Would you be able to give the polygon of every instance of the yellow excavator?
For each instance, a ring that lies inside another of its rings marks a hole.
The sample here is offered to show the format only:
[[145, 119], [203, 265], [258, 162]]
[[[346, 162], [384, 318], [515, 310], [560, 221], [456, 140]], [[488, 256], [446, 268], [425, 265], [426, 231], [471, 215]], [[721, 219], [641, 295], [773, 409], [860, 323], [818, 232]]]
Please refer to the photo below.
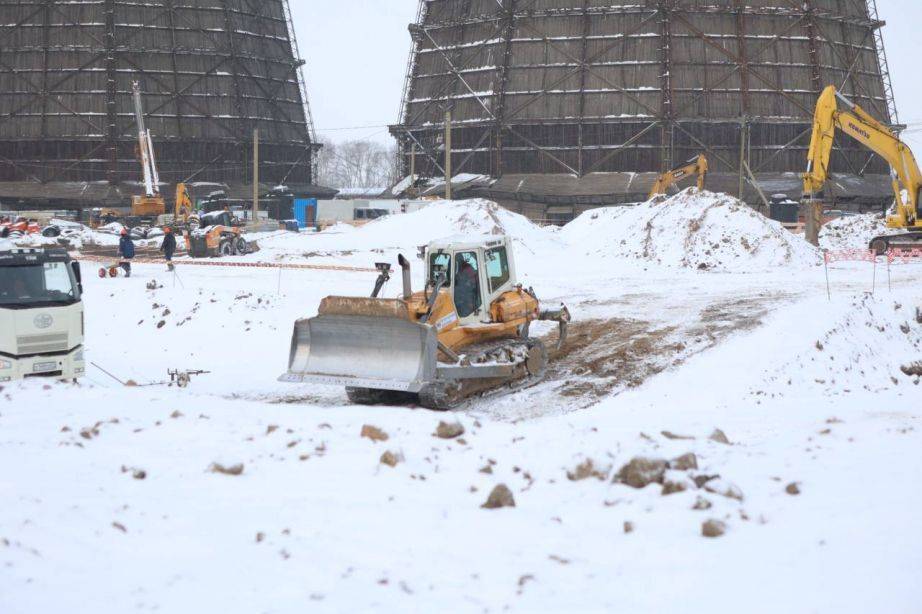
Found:
[[878, 121], [867, 112], [838, 92], [835, 86], [828, 86], [818, 100], [808, 158], [807, 172], [803, 176], [803, 195], [812, 216], [817, 217], [817, 210], [821, 210], [824, 188], [830, 176], [829, 167], [836, 131], [840, 130], [886, 160], [891, 168], [891, 177], [895, 200], [893, 211], [887, 218], [887, 227], [894, 229], [901, 229], [909, 232], [889, 236], [875, 237], [870, 244], [870, 249], [879, 254], [885, 253], [893, 247], [916, 247], [922, 244], [922, 211], [920, 207], [920, 191], [922, 187], [922, 173], [909, 146], [900, 140], [890, 127]]
[[178, 183], [176, 187], [176, 191], [173, 214], [169, 220], [164, 220], [165, 223], [169, 223], [178, 228], [194, 230], [200, 227], [201, 223], [200, 217], [196, 214], [194, 204], [187, 186], [185, 183]]
[[707, 159], [704, 154], [701, 154], [684, 165], [662, 174], [658, 177], [651, 190], [648, 199], [652, 199], [656, 196], [666, 194], [669, 188], [687, 177], [697, 174], [697, 186], [699, 190], [705, 189], [706, 177], [709, 169]]
[[371, 298], [330, 296], [321, 301], [318, 316], [296, 322], [287, 372], [279, 381], [294, 383], [316, 383], [345, 386], [348, 398], [355, 404], [402, 403], [408, 401], [433, 410], [450, 410], [469, 397], [508, 385], [522, 386], [542, 379], [547, 368], [548, 354], [542, 341], [529, 335], [531, 322], [538, 320], [558, 322], [560, 346], [565, 341], [571, 316], [565, 305], [556, 310], [542, 310], [533, 290], [524, 288], [517, 280], [510, 238], [503, 236], [433, 242], [420, 252], [427, 265], [425, 290], [412, 292], [410, 264], [402, 254], [398, 259], [403, 275], [402, 297], [393, 299], [380, 298], [381, 291], [390, 278], [391, 266], [388, 262], [375, 265], [380, 273]]

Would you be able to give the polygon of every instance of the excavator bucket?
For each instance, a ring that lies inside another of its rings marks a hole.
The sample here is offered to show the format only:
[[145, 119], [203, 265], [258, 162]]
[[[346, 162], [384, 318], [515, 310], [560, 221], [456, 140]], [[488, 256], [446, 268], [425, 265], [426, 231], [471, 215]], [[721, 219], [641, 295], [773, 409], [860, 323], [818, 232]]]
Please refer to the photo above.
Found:
[[438, 343], [436, 329], [413, 321], [409, 317], [405, 303], [401, 300], [329, 297], [322, 302], [318, 317], [297, 321], [293, 334], [288, 373], [279, 378], [283, 382], [328, 384], [370, 389], [418, 392], [436, 377]]

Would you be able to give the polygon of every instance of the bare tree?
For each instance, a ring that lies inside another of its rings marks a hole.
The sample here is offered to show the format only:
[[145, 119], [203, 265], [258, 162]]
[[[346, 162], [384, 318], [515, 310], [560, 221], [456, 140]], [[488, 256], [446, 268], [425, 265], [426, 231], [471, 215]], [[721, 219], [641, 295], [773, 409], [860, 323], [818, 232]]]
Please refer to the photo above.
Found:
[[316, 171], [318, 183], [338, 189], [351, 188], [386, 188], [397, 182], [396, 171], [396, 151], [394, 147], [389, 147], [374, 141], [359, 140], [337, 143], [325, 143], [318, 156]]

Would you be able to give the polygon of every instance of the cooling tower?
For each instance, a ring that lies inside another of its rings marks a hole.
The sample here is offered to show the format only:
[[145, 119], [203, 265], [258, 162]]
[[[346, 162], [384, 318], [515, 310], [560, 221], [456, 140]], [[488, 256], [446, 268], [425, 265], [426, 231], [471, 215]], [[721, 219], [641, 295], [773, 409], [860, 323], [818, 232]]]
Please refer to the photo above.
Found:
[[64, 204], [88, 193], [112, 195], [111, 187], [136, 183], [141, 176], [136, 154], [137, 133], [131, 93], [133, 80], [141, 83], [147, 126], [152, 134], [163, 183], [250, 181], [254, 129], [260, 132], [261, 183], [310, 184], [313, 144], [310, 115], [287, 0], [196, 0], [192, 2], [100, 0], [25, 0], [0, 5], [0, 199], [39, 197]]
[[[444, 128], [446, 110], [452, 111], [452, 174], [483, 174], [498, 179], [491, 188], [494, 198], [551, 205], [567, 202], [610, 204], [644, 197], [655, 174], [678, 165], [702, 152], [710, 159], [712, 186], [736, 194], [742, 182], [746, 199], [761, 199], [754, 185], [770, 195], [779, 191], [795, 195], [799, 188], [796, 173], [804, 172], [814, 104], [825, 85], [833, 84], [880, 120], [897, 123], [875, 0], [613, 0], [423, 0], [417, 21], [410, 29], [413, 42], [399, 124], [391, 128], [399, 144], [402, 168], [428, 177], [443, 174], [445, 165]], [[833, 190], [843, 199], [879, 204], [889, 193], [886, 165], [843, 137], [832, 164], [838, 172]]]

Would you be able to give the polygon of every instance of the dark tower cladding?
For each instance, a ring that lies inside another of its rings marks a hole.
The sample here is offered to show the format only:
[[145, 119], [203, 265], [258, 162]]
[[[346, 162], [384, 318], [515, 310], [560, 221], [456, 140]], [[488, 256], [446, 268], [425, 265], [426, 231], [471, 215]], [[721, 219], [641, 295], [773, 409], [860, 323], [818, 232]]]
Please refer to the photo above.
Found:
[[[399, 123], [390, 129], [398, 144], [404, 174], [436, 177], [444, 174], [446, 111], [451, 110], [452, 176], [488, 175], [496, 181], [479, 183], [471, 190], [536, 217], [573, 214], [567, 208], [643, 200], [656, 175], [704, 152], [710, 163], [709, 187], [763, 204], [778, 192], [799, 199], [798, 173], [804, 172], [815, 103], [824, 87], [831, 84], [878, 119], [894, 126], [898, 123], [875, 0], [421, 0], [417, 22], [409, 27], [413, 43]], [[841, 207], [880, 207], [889, 196], [888, 168], [856, 143], [842, 137], [833, 161], [837, 174], [831, 191]]]
[[140, 178], [132, 83], [140, 82], [147, 127], [151, 133], [162, 182], [251, 182], [254, 130], [259, 130], [260, 184], [312, 184], [312, 124], [287, 0], [196, 0], [192, 2], [103, 0], [23, 0], [0, 3], [0, 202], [41, 200], [65, 206], [84, 198], [124, 200], [121, 191], [130, 191]]

